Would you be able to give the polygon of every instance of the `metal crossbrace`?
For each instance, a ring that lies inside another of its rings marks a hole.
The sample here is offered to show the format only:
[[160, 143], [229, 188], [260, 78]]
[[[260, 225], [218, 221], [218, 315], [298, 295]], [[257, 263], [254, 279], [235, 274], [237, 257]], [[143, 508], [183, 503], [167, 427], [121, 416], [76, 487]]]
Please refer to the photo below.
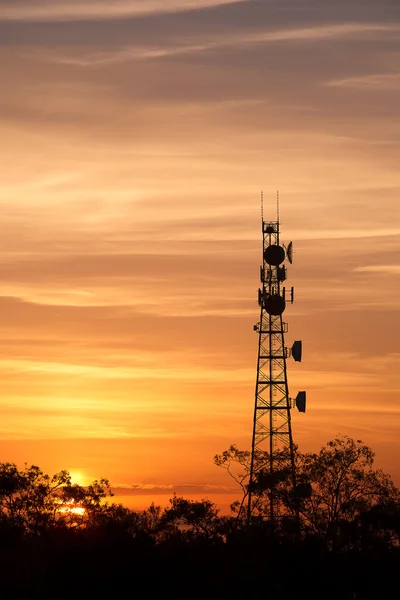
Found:
[[[284, 337], [288, 329], [287, 324], [283, 322], [282, 313], [284, 309], [284, 304], [281, 314], [270, 314], [267, 309], [267, 301], [271, 296], [285, 298], [285, 294], [282, 285], [282, 278], [286, 279], [286, 270], [282, 271], [279, 265], [271, 265], [265, 259], [266, 249], [272, 246], [279, 246], [279, 221], [269, 223], [262, 221], [263, 239], [263, 262], [260, 272], [262, 288], [259, 292], [260, 314], [260, 320], [256, 329], [258, 333], [258, 355], [253, 430], [252, 453], [250, 475], [249, 516], [251, 509], [251, 486], [256, 475], [255, 458], [257, 448], [264, 449], [268, 452], [269, 458], [265, 467], [271, 473], [282, 467], [282, 461], [277, 453], [284, 448], [289, 448], [289, 465], [292, 469], [294, 478], [294, 452], [291, 425], [290, 403], [286, 364], [287, 354]], [[270, 499], [269, 514], [271, 521], [276, 517], [276, 504], [273, 490], [270, 491]]]

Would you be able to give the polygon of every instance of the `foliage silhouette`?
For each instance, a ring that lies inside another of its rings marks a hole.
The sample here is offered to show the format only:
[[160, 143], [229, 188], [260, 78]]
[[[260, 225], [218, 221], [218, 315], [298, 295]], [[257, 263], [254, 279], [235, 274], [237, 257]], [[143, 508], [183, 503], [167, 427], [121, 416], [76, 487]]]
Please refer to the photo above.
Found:
[[87, 487], [71, 483], [71, 478], [69, 472], [64, 470], [52, 476], [47, 475], [38, 467], [33, 465], [20, 471], [14, 463], [0, 463], [0, 519], [7, 522], [9, 526], [26, 534], [37, 535], [51, 528], [70, 527], [79, 527], [96, 518], [108, 510], [109, 505], [103, 501], [112, 494], [109, 483], [106, 479], [96, 480]]
[[[272, 528], [266, 517], [271, 479], [262, 469], [268, 456], [263, 452], [258, 455], [258, 475], [253, 493], [254, 501], [252, 522], [248, 527], [243, 508], [248, 494], [249, 453], [232, 446], [214, 459], [215, 464], [227, 470], [236, 481], [242, 497], [227, 516], [222, 514], [210, 500], [193, 501], [174, 495], [165, 509], [153, 504], [144, 511], [132, 511], [122, 505], [110, 502], [110, 483], [104, 478], [86, 487], [74, 485], [67, 470], [49, 477], [34, 465], [20, 470], [12, 463], [0, 463], [0, 578], [1, 598], [83, 598], [130, 592], [134, 596], [145, 590], [152, 596], [182, 598], [234, 598], [252, 594], [290, 598], [361, 600], [393, 598], [391, 588], [396, 585], [400, 555], [400, 512], [399, 493], [389, 476], [374, 468], [372, 451], [360, 441], [342, 437], [331, 441], [316, 454], [302, 454], [296, 449], [297, 488], [293, 492], [282, 456], [282, 468], [275, 483], [279, 492], [280, 526]], [[300, 512], [301, 528], [294, 527], [294, 514]]]
[[[374, 452], [360, 440], [354, 440], [347, 436], [342, 436], [330, 441], [316, 454], [310, 453], [302, 454], [295, 447], [295, 463], [297, 487], [293, 490], [290, 468], [288, 470], [288, 456], [286, 450], [281, 451], [277, 461], [282, 467], [271, 475], [263, 465], [268, 465], [268, 453], [258, 450], [256, 455], [255, 470], [256, 474], [252, 492], [253, 500], [251, 510], [253, 523], [261, 519], [265, 521], [269, 513], [269, 489], [274, 486], [278, 510], [281, 518], [280, 524], [287, 525], [299, 515], [302, 535], [317, 536], [330, 549], [349, 547], [359, 542], [354, 537], [357, 529], [361, 535], [362, 524], [366, 523], [370, 515], [391, 512], [397, 514], [395, 508], [399, 501], [399, 492], [390, 477], [381, 471], [374, 469]], [[251, 456], [250, 452], [244, 452], [231, 445], [227, 451], [214, 457], [214, 463], [218, 466], [225, 468], [239, 485], [242, 493], [242, 500], [232, 505], [232, 509], [245, 527], [245, 516], [244, 505], [248, 495], [248, 484]], [[373, 530], [376, 536], [390, 537], [395, 544], [396, 534], [382, 531], [384, 520], [380, 519], [380, 529]], [[353, 530], [353, 541], [343, 532]], [[395, 523], [393, 517], [390, 522]]]

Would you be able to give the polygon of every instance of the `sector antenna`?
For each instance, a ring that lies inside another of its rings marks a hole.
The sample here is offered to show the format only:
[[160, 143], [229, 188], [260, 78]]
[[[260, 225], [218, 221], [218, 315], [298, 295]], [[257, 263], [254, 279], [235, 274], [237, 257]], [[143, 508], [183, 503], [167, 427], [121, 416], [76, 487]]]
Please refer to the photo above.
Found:
[[[295, 457], [292, 430], [291, 409], [296, 407], [299, 412], [304, 413], [306, 409], [306, 391], [299, 391], [295, 399], [290, 398], [287, 373], [287, 363], [290, 358], [297, 362], [302, 361], [302, 341], [296, 340], [291, 347], [286, 347], [285, 336], [288, 332], [288, 325], [283, 319], [286, 306], [294, 303], [294, 289], [285, 285], [287, 278], [286, 263], [293, 264], [293, 243], [282, 244], [280, 240], [279, 197], [277, 204], [277, 215], [275, 221], [264, 221], [263, 195], [262, 199], [261, 219], [262, 223], [262, 264], [260, 268], [261, 287], [258, 291], [258, 303], [260, 307], [260, 321], [253, 327], [258, 335], [258, 350], [250, 473], [248, 501], [248, 516], [249, 522], [253, 511], [254, 491], [260, 472], [269, 477], [268, 500], [268, 516], [272, 524], [279, 516], [277, 492], [280, 472], [289, 473], [289, 485], [296, 489]], [[264, 461], [260, 463], [260, 453]]]

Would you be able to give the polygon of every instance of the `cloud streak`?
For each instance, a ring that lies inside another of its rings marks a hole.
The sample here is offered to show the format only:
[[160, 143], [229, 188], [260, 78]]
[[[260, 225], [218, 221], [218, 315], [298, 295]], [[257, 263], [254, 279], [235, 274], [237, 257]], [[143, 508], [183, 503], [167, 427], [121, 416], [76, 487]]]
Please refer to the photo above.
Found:
[[392, 90], [400, 90], [400, 75], [399, 71], [394, 73], [382, 73], [353, 77], [330, 81], [326, 85], [334, 87], [352, 88], [366, 91], [383, 90], [381, 91]]
[[39, 0], [34, 3], [18, 0], [10, 5], [7, 1], [1, 8], [0, 20], [35, 21], [91, 20], [96, 19], [106, 20], [157, 14], [172, 13], [184, 11], [198, 10], [243, 2], [247, 0], [170, 0], [166, 2], [162, 0], [122, 0], [110, 2], [106, 0], [82, 0], [62, 0], [56, 3], [51, 1]]
[[[75, 52], [66, 55], [61, 53], [51, 56], [42, 53], [43, 58], [55, 63], [83, 67], [100, 67], [108, 64], [163, 59], [171, 57], [187, 56], [245, 46], [254, 45], [289, 43], [315, 43], [332, 40], [349, 39], [356, 39], [360, 40], [371, 37], [383, 36], [388, 33], [400, 33], [400, 26], [389, 24], [355, 23], [333, 24], [318, 24], [312, 27], [302, 27], [270, 30], [266, 29], [255, 32], [243, 32], [219, 33], [213, 36], [205, 32], [195, 43], [175, 45], [157, 45], [156, 39], [153, 46], [145, 46], [138, 44], [108, 49], [104, 52], [80, 49], [78, 56]], [[371, 78], [357, 78], [330, 82], [326, 85], [339, 86], [351, 85], [356, 86], [373, 85], [388, 78], [394, 79], [396, 75], [391, 76], [371, 76]]]

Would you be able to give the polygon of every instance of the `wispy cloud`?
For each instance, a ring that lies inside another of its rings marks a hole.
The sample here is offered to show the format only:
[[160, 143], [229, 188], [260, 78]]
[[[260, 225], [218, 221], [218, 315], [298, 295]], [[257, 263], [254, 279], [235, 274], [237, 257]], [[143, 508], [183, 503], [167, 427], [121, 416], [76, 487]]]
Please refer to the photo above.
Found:
[[384, 273], [392, 275], [400, 275], [400, 265], [371, 265], [369, 266], [362, 266], [355, 269], [356, 272], [367, 273]]
[[244, 2], [244, 0], [122, 0], [111, 2], [107, 0], [99, 0], [87, 1], [73, 0], [57, 2], [42, 0], [34, 3], [29, 1], [19, 1], [1, 7], [1, 15], [0, 20], [39, 21], [83, 20], [96, 19], [115, 19], [147, 15], [155, 13], [171, 13], [219, 6]]
[[400, 72], [395, 72], [393, 73], [387, 73], [373, 74], [347, 78], [333, 80], [326, 83], [326, 85], [334, 87], [339, 87], [352, 88], [371, 91], [376, 90], [400, 90]]
[[20, 360], [2, 360], [0, 364], [0, 370], [6, 373], [38, 373], [50, 375], [62, 375], [114, 380], [118, 379], [145, 380], [153, 380], [158, 379], [162, 380], [195, 381], [207, 382], [225, 381], [246, 382], [251, 374], [247, 368], [230, 370], [226, 369], [203, 369], [193, 367], [189, 372], [185, 367], [179, 368], [172, 366], [168, 368], [158, 368], [155, 372], [153, 364], [149, 364], [146, 368], [103, 367], [73, 364], [69, 363], [39, 362]]
[[179, 495], [196, 494], [207, 494], [211, 493], [228, 494], [237, 491], [236, 487], [223, 485], [203, 484], [178, 484], [144, 483], [137, 483], [135, 484], [123, 484], [113, 486], [113, 490], [118, 496], [129, 495], [146, 495], [150, 493], [156, 495], [170, 493], [171, 495], [175, 493]]
[[389, 32], [396, 32], [400, 31], [400, 26], [386, 23], [376, 24], [357, 22], [352, 23], [334, 24], [321, 24], [310, 27], [302, 27], [286, 29], [282, 29], [274, 31], [267, 31], [263, 33], [256, 33], [248, 37], [249, 41], [259, 42], [266, 41], [280, 41], [301, 40], [310, 41], [315, 40], [334, 39], [344, 37], [353, 37], [357, 36]]
[[[267, 44], [287, 42], [307, 42], [312, 43], [335, 39], [350, 38], [362, 38], [368, 36], [400, 31], [400, 26], [388, 24], [350, 23], [342, 24], [321, 24], [310, 27], [299, 27], [279, 29], [264, 29], [256, 31], [249, 31], [224, 33], [216, 32], [213, 36], [205, 32], [200, 36], [194, 36], [193, 42], [168, 45], [160, 45], [154, 44], [145, 46], [137, 44], [98, 51], [83, 52], [81, 47], [78, 55], [74, 50], [68, 54], [44, 55], [45, 59], [62, 64], [67, 64], [85, 67], [106, 65], [112, 63], [140, 60], [154, 60], [169, 57], [194, 54], [226, 48], [255, 44]], [[329, 82], [329, 85], [345, 85], [345, 82], [358, 81], [358, 79]], [[383, 76], [372, 76], [378, 78]]]

